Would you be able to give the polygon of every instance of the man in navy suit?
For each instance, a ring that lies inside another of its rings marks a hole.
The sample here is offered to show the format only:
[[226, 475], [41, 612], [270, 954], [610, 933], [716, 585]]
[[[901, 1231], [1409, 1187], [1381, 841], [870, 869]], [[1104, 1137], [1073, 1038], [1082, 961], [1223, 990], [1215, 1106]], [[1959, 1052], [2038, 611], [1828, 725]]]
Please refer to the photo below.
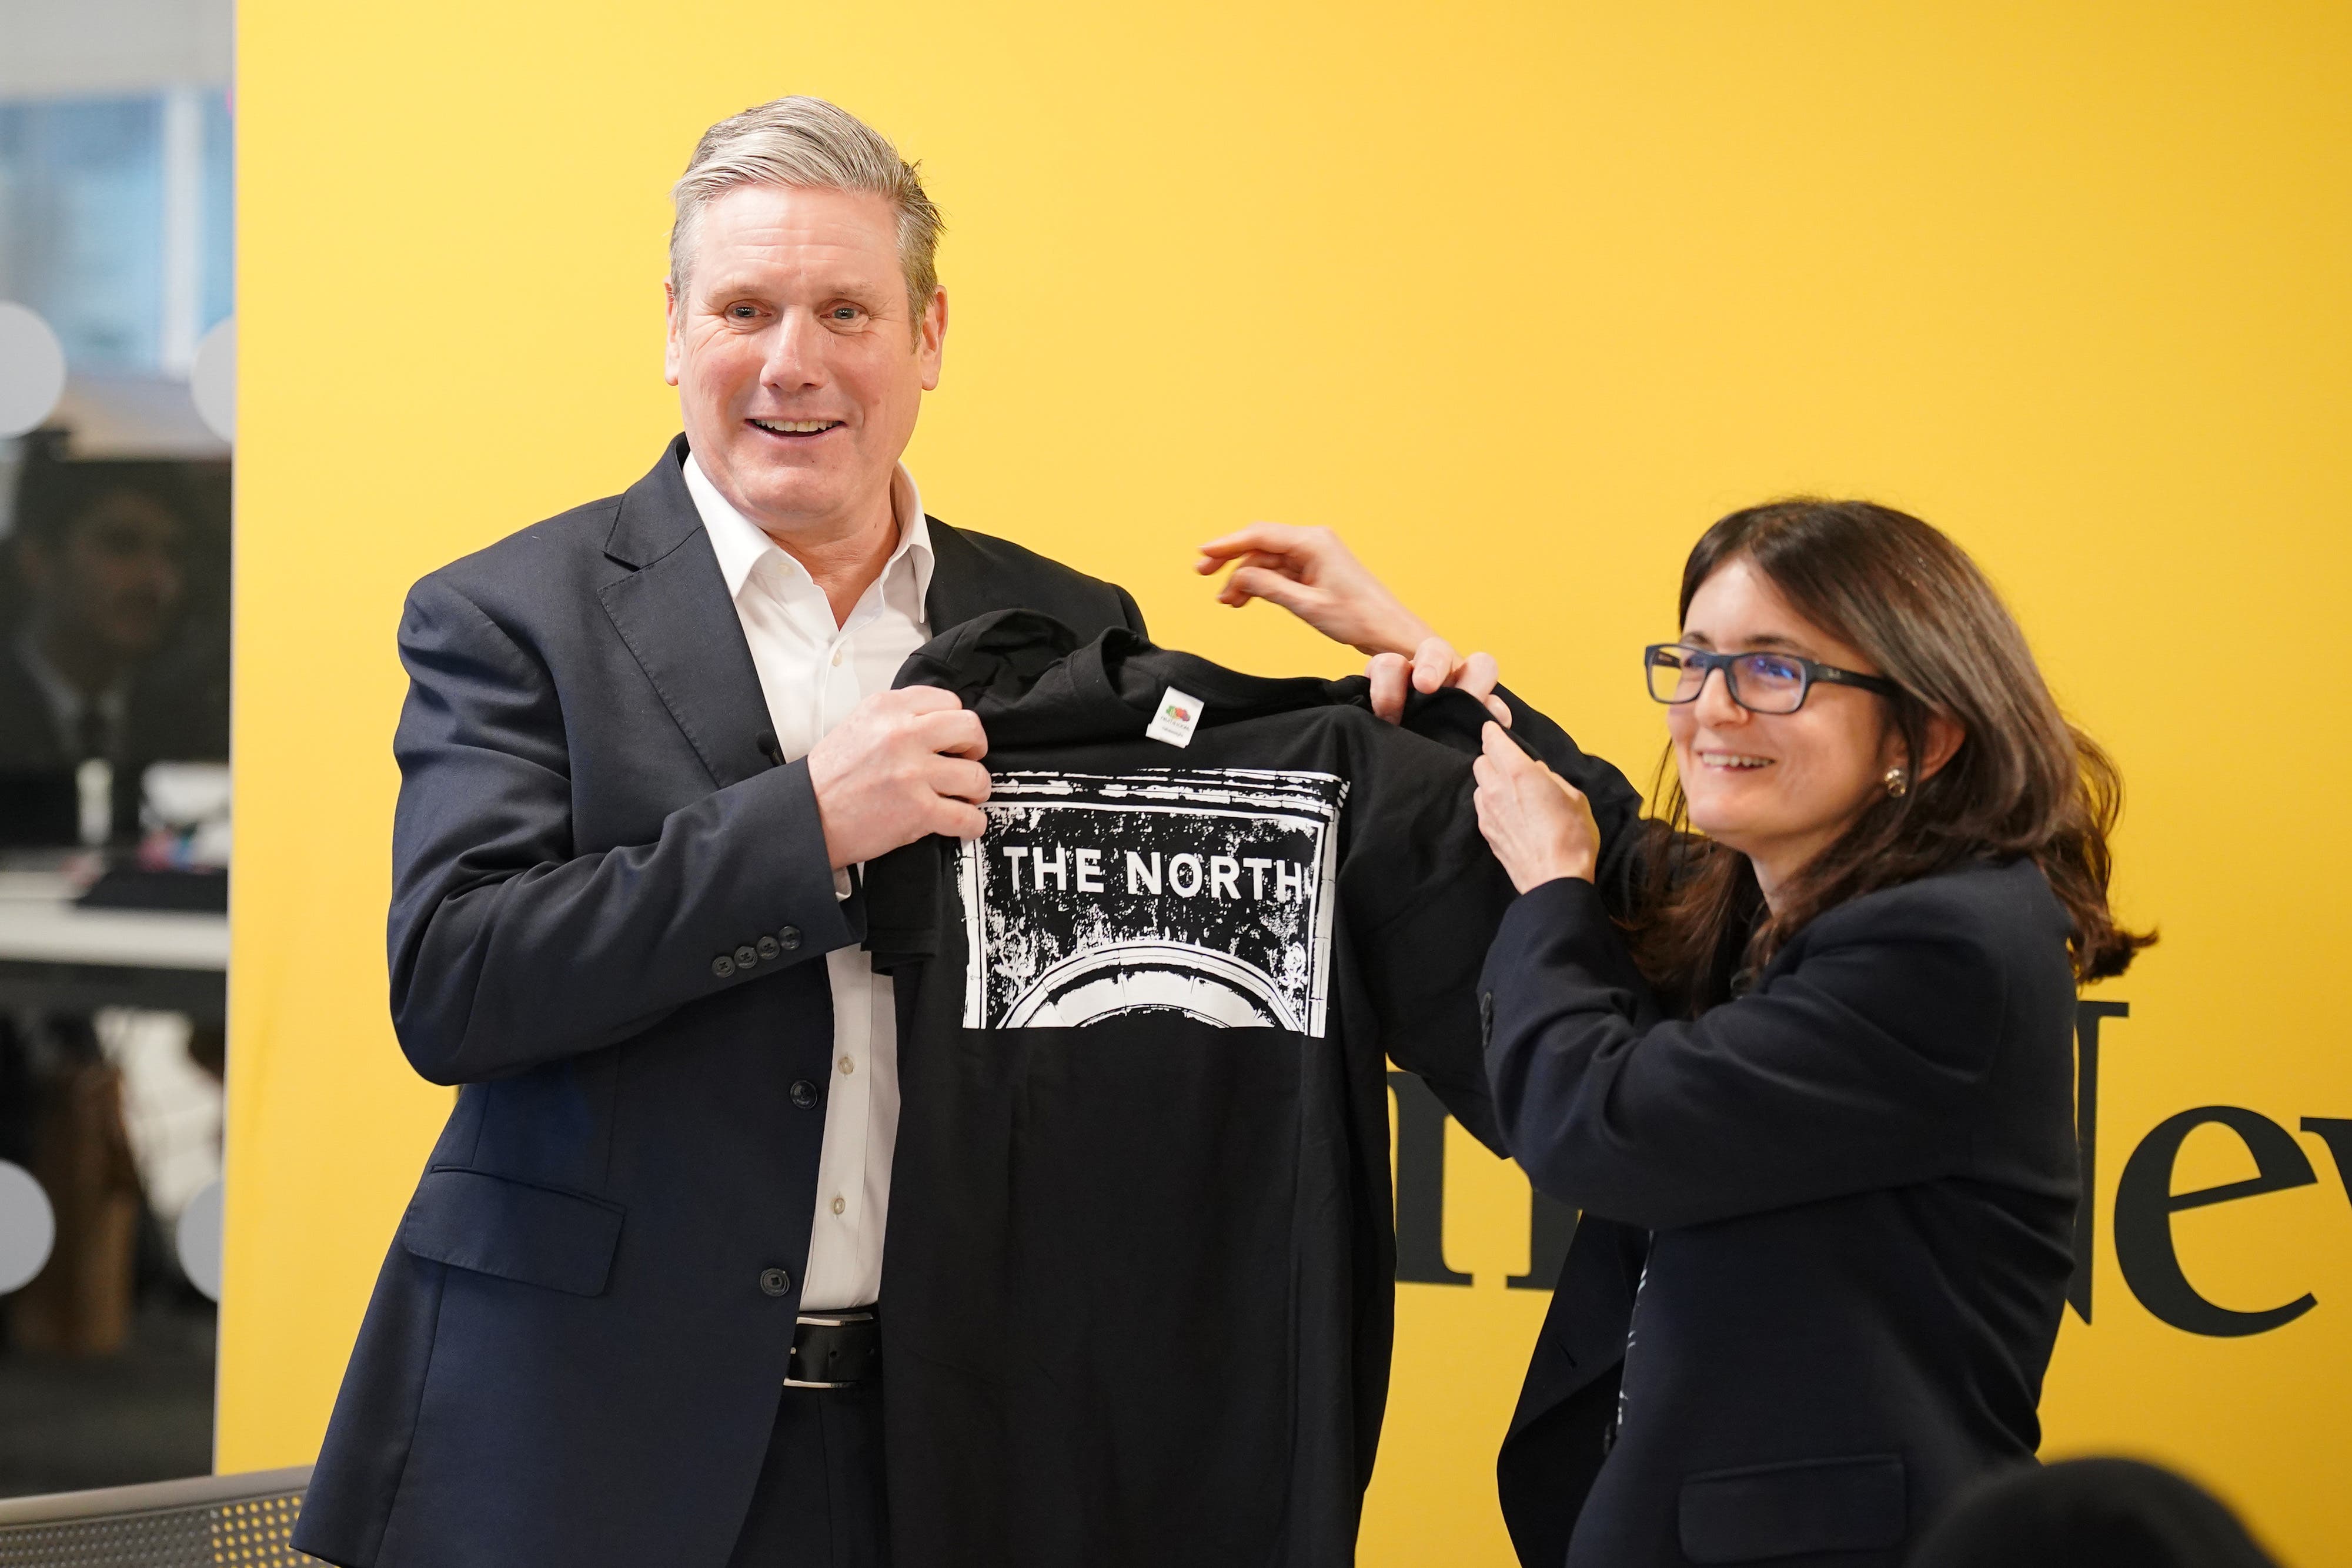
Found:
[[295, 1544], [348, 1568], [886, 1563], [877, 1297], [898, 1109], [893, 998], [862, 950], [861, 862], [931, 833], [977, 835], [989, 785], [980, 722], [937, 688], [888, 689], [902, 659], [937, 631], [1000, 607], [1042, 610], [1086, 636], [1142, 622], [1126, 593], [1008, 544], [929, 519], [900, 457], [939, 371], [948, 309], [933, 266], [939, 215], [889, 142], [832, 104], [790, 98], [738, 114], [705, 135], [675, 193], [667, 362], [686, 431], [629, 490], [542, 522], [425, 578], [409, 595], [399, 640], [412, 685], [394, 745], [402, 769], [390, 934], [393, 1014], [404, 1050], [422, 1075], [461, 1091], [384, 1265], [335, 1410]]

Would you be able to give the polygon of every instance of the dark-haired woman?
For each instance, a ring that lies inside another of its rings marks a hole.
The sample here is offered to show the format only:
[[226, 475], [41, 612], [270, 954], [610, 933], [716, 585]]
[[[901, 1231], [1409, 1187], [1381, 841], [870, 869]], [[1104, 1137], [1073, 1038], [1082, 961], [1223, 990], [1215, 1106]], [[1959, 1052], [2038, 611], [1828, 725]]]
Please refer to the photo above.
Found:
[[[1633, 821], [1614, 774], [1563, 780], [1490, 728], [1476, 768], [1481, 827], [1519, 891], [1481, 979], [1493, 1087], [1508, 1145], [1538, 1186], [1583, 1211], [1499, 1466], [1506, 1518], [1530, 1568], [1745, 1563], [1890, 1568], [1942, 1502], [1986, 1474], [2033, 1459], [2037, 1404], [2069, 1281], [2076, 1192], [2072, 1044], [2076, 984], [2120, 972], [2145, 940], [2118, 929], [2105, 903], [2116, 775], [2101, 752], [2063, 719], [2014, 622], [1966, 554], [1918, 518], [1865, 503], [1794, 500], [1734, 513], [1704, 535], [1684, 570], [1678, 638], [1643, 652], [1651, 694], [1665, 706], [1674, 780], [1664, 821]], [[1210, 547], [1212, 559], [1242, 559], [1225, 598], [1267, 597], [1370, 652], [1379, 702], [1394, 712], [1406, 684], [1491, 685], [1492, 661], [1459, 662], [1325, 533], [1258, 528]]]

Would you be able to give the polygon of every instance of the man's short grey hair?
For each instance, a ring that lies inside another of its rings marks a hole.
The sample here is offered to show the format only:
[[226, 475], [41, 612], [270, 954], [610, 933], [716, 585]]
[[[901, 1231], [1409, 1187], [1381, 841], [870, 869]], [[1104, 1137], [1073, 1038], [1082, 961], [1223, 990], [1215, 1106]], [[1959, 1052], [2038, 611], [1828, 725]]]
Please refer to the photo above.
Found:
[[812, 97], [790, 95], [744, 110], [712, 126], [702, 137], [672, 194], [676, 214], [670, 243], [670, 280], [683, 298], [705, 205], [727, 191], [741, 185], [757, 184], [875, 193], [889, 201], [896, 214], [898, 247], [913, 318], [919, 324], [938, 286], [936, 251], [943, 225], [940, 214], [923, 189], [918, 165], [903, 161], [891, 142], [860, 120], [831, 102]]

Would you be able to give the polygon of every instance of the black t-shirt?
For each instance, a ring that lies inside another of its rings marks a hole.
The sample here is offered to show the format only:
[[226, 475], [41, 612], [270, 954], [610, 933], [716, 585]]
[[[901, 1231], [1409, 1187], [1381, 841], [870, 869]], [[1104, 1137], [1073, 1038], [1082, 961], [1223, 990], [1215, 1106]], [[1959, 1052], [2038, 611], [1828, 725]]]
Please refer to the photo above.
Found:
[[[1512, 890], [1475, 826], [1469, 764], [1485, 711], [1459, 692], [1417, 700], [1403, 729], [1373, 717], [1363, 681], [1250, 678], [1116, 631], [1081, 648], [1057, 622], [1018, 611], [964, 623], [914, 654], [898, 679], [956, 691], [986, 724], [993, 786], [985, 836], [968, 844], [929, 840], [874, 863], [865, 879], [870, 949], [898, 979], [900, 1114], [882, 1298], [894, 1556], [903, 1568], [1196, 1568], [1349, 1563], [1386, 1395], [1394, 1274], [1385, 1058], [1424, 1077], [1470, 1131], [1494, 1145], [1474, 981]], [[1195, 701], [1197, 728], [1181, 748], [1144, 734], [1171, 690]]]

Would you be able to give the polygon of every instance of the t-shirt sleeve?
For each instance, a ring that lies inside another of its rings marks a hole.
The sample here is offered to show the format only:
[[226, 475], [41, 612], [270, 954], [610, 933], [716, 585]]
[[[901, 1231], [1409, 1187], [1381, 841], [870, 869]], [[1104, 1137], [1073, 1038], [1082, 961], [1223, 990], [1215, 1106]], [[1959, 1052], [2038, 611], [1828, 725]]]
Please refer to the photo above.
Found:
[[1359, 977], [1377, 1015], [1381, 1041], [1390, 1060], [1423, 1079], [1467, 1130], [1499, 1154], [1502, 1146], [1484, 1067], [1476, 981], [1486, 949], [1515, 894], [1476, 828], [1469, 757], [1365, 716], [1351, 730], [1354, 756], [1339, 884], [1340, 910]]
[[[1601, 838], [1594, 881], [1613, 915], [1625, 915], [1642, 894], [1646, 855], [1657, 852], [1654, 836], [1643, 829], [1643, 793], [1612, 763], [1583, 751], [1560, 726], [1507, 688], [1497, 686], [1496, 695], [1512, 713], [1511, 734], [1535, 757], [1587, 797]], [[1474, 757], [1483, 748], [1485, 728], [1492, 716], [1482, 704], [1455, 689], [1410, 696], [1402, 720], [1406, 730]]]

